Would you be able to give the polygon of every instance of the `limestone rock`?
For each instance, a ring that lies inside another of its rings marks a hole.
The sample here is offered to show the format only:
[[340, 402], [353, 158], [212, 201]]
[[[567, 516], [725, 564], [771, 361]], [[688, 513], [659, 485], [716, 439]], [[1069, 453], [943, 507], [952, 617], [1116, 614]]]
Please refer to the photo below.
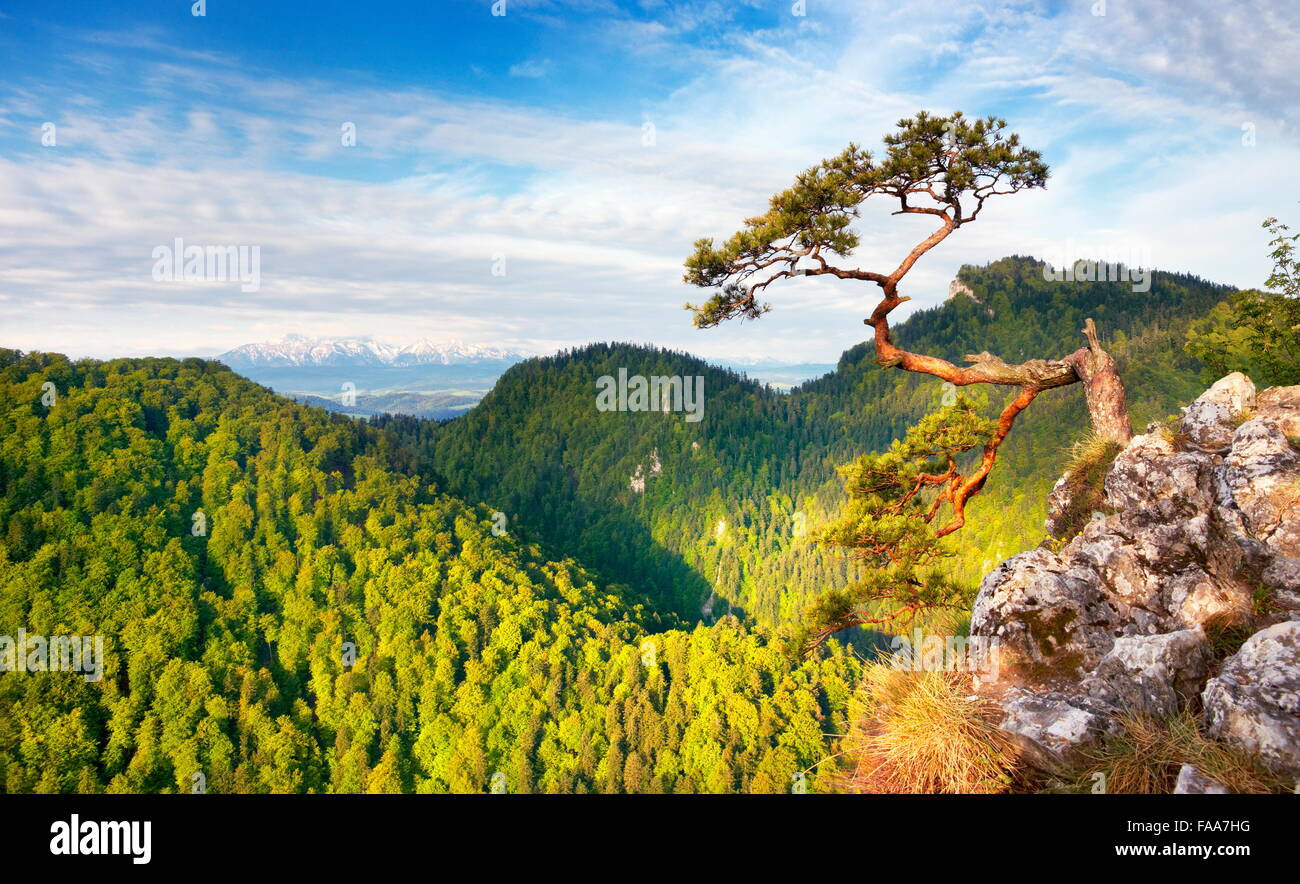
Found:
[[1016, 739], [1027, 762], [1040, 770], [1053, 771], [1077, 759], [1080, 750], [1095, 745], [1105, 734], [1117, 732], [1117, 727], [1111, 715], [1114, 710], [1090, 698], [1056, 692], [1040, 693], [1015, 687], [998, 701], [1004, 713], [1000, 728]]
[[1280, 387], [1270, 388], [1257, 395], [1255, 415], [1276, 421], [1283, 432], [1288, 436], [1294, 438], [1300, 437], [1300, 385]]
[[[972, 633], [1000, 639], [1005, 661], [1043, 681], [1050, 676], [1081, 676], [1098, 665], [1120, 636], [1157, 635], [1239, 620], [1250, 613], [1255, 592], [1261, 584], [1279, 591], [1278, 603], [1300, 613], [1300, 455], [1281, 426], [1300, 412], [1300, 387], [1266, 391], [1258, 408], [1252, 383], [1242, 374], [1223, 378], [1187, 409], [1182, 422], [1184, 434], [1217, 451], [1194, 447], [1183, 450], [1157, 432], [1137, 436], [1118, 454], [1105, 480], [1106, 502], [1116, 513], [1092, 521], [1058, 554], [1040, 548], [1011, 558], [983, 580], [972, 614]], [[1237, 426], [1239, 416], [1254, 407], [1256, 416]]]
[[1175, 450], [1172, 443], [1157, 432], [1137, 436], [1117, 455], [1107, 476], [1104, 489], [1107, 505], [1116, 510], [1157, 507], [1162, 501], [1182, 501], [1192, 506], [1201, 506], [1212, 498], [1211, 463], [1201, 453], [1181, 453]]
[[[1202, 700], [1208, 732], [1254, 753], [1274, 767], [1300, 774], [1300, 386], [1270, 389], [1258, 394], [1247, 377], [1234, 373], [1220, 380], [1186, 409], [1175, 434], [1153, 429], [1133, 439], [1117, 456], [1104, 481], [1104, 495], [1110, 514], [1094, 519], [1058, 553], [1042, 547], [1010, 558], [983, 579], [972, 611], [971, 635], [995, 640], [999, 659], [999, 681], [986, 687], [1005, 715], [1002, 726], [1046, 766], [1105, 733], [1122, 710], [1166, 716]], [[1261, 630], [1215, 673], [1206, 630], [1229, 623], [1269, 622], [1285, 616], [1291, 619]], [[1260, 588], [1268, 592], [1268, 605], [1260, 606]]]
[[1162, 718], [1170, 716], [1198, 695], [1208, 675], [1212, 657], [1205, 633], [1199, 627], [1157, 635], [1119, 637], [1111, 650], [1092, 673], [1083, 680], [1082, 687], [1089, 695], [1126, 712], [1147, 714]]
[[1249, 378], [1239, 372], [1233, 372], [1218, 381], [1186, 409], [1180, 422], [1180, 431], [1192, 446], [1208, 452], [1224, 451], [1231, 444], [1236, 423], [1253, 409], [1256, 403], [1255, 387]]
[[1251, 536], [1268, 544], [1274, 553], [1292, 558], [1300, 558], [1300, 452], [1292, 447], [1279, 422], [1271, 418], [1259, 417], [1241, 424], [1234, 435], [1230, 452], [1225, 459], [1223, 481]]
[[1187, 763], [1181, 766], [1174, 790], [1174, 794], [1228, 794], [1230, 790], [1204, 775], [1194, 765]]
[[973, 301], [980, 303], [978, 299], [968, 285], [958, 278], [954, 278], [949, 284], [948, 291], [947, 300], [951, 300], [959, 294], [967, 296]]
[[1044, 526], [1046, 533], [1050, 536], [1057, 536], [1061, 531], [1060, 523], [1070, 507], [1072, 500], [1068, 478], [1068, 474], [1061, 476], [1054, 485], [1047, 498], [1047, 516]]
[[1209, 681], [1203, 694], [1204, 715], [1207, 733], [1258, 756], [1264, 763], [1280, 771], [1300, 776], [1300, 621], [1286, 621], [1261, 630], [1245, 642], [1236, 654], [1225, 660], [1217, 676]]
[[1112, 644], [1112, 631], [1120, 625], [1113, 608], [1107, 605], [1096, 582], [1088, 572], [1075, 573], [1057, 556], [1040, 548], [1010, 558], [984, 578], [972, 612], [972, 634], [996, 639], [1002, 671], [1016, 670], [1038, 680], [1077, 677], [1100, 661]]

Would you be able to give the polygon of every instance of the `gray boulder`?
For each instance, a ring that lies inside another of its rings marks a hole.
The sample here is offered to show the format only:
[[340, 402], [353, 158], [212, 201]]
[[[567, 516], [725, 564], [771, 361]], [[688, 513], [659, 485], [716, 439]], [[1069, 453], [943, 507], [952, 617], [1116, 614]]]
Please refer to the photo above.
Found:
[[1186, 409], [1180, 422], [1180, 431], [1190, 445], [1207, 452], [1222, 452], [1231, 445], [1236, 423], [1256, 406], [1256, 388], [1247, 376], [1239, 372], [1233, 372], [1218, 381], [1204, 394], [1196, 400]]
[[998, 702], [1004, 714], [999, 727], [1017, 742], [1023, 758], [1030, 766], [1049, 772], [1054, 772], [1077, 760], [1081, 751], [1096, 744], [1106, 734], [1119, 732], [1110, 707], [1091, 698], [1057, 692], [1042, 693], [1021, 688], [1011, 688]]
[[1208, 675], [1212, 657], [1205, 633], [1199, 627], [1151, 636], [1128, 636], [1117, 638], [1111, 650], [1094, 670], [1082, 682], [1082, 689], [1091, 696], [1125, 712], [1148, 714], [1163, 718], [1172, 715], [1198, 695]]
[[1202, 697], [1206, 730], [1209, 735], [1256, 755], [1267, 765], [1282, 772], [1300, 776], [1300, 621], [1286, 621], [1261, 630], [1245, 642], [1237, 653], [1225, 660], [1217, 676], [1209, 680]]
[[1194, 765], [1188, 763], [1181, 766], [1174, 790], [1174, 794], [1229, 794], [1229, 789], [1202, 774]]
[[1023, 679], [1046, 682], [1055, 679], [1076, 679], [1099, 661], [1111, 647], [1113, 630], [1120, 626], [1116, 611], [1108, 605], [1093, 573], [1071, 568], [1068, 563], [1044, 549], [1035, 549], [1009, 559], [985, 577], [972, 611], [972, 634], [990, 638], [998, 643], [1000, 673], [1018, 672]]

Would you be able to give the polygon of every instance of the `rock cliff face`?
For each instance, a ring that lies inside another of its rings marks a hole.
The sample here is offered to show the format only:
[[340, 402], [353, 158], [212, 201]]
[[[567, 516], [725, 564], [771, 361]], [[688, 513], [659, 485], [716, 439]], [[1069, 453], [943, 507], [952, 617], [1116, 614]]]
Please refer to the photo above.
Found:
[[954, 278], [950, 283], [946, 300], [950, 300], [960, 294], [965, 295], [977, 303], [981, 303], [969, 286], [958, 278]]
[[[981, 685], [981, 693], [996, 700], [1006, 715], [1001, 725], [1023, 745], [1030, 760], [1048, 769], [1115, 728], [1118, 713], [1168, 715], [1188, 706], [1202, 716], [1206, 733], [1251, 752], [1278, 772], [1300, 777], [1300, 387], [1273, 388], [1259, 394], [1246, 376], [1234, 373], [1213, 384], [1170, 428], [1153, 425], [1119, 452], [1104, 481], [1104, 507], [1057, 553], [1042, 547], [1013, 557], [983, 579], [973, 612], [971, 634], [996, 639], [1001, 661], [998, 682]], [[1209, 791], [1193, 768], [1180, 777], [1180, 791]]]

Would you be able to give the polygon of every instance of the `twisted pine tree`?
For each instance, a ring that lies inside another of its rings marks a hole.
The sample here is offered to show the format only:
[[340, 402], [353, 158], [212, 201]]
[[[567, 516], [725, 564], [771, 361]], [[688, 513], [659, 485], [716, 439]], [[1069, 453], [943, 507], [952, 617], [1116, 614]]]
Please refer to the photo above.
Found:
[[[836, 630], [859, 624], [906, 623], [926, 609], [959, 605], [956, 592], [924, 567], [941, 554], [940, 539], [964, 526], [966, 502], [983, 488], [1001, 445], [1019, 414], [1044, 390], [1083, 382], [1094, 433], [1104, 439], [1127, 443], [1131, 435], [1124, 388], [1090, 318], [1084, 330], [1089, 345], [1059, 359], [1035, 359], [1014, 366], [987, 352], [966, 357], [967, 367], [898, 347], [892, 338], [888, 317], [909, 298], [899, 293], [899, 284], [917, 261], [956, 230], [977, 220], [989, 198], [1046, 186], [1049, 170], [1038, 152], [1024, 147], [999, 118], [968, 119], [960, 112], [938, 117], [922, 111], [884, 137], [885, 155], [880, 161], [855, 144], [797, 176], [794, 185], [772, 197], [768, 212], [746, 220], [744, 227], [719, 246], [710, 238], [699, 239], [685, 263], [685, 282], [716, 291], [701, 305], [688, 304], [697, 327], [708, 328], [733, 318], [758, 319], [771, 308], [758, 297], [773, 283], [797, 277], [825, 275], [877, 286], [880, 298], [865, 323], [873, 328], [876, 360], [881, 366], [928, 374], [960, 387], [988, 383], [1018, 390], [995, 420], [985, 420], [965, 397], [924, 418], [886, 453], [866, 456], [842, 469], [851, 501], [841, 519], [819, 532], [819, 540], [848, 548], [873, 567], [860, 583], [823, 593], [810, 607], [803, 632], [808, 649]], [[888, 272], [844, 266], [860, 242], [852, 227], [864, 202], [875, 197], [896, 203], [895, 215], [921, 214], [933, 218], [937, 226]], [[978, 448], [983, 452], [967, 470], [961, 454]]]

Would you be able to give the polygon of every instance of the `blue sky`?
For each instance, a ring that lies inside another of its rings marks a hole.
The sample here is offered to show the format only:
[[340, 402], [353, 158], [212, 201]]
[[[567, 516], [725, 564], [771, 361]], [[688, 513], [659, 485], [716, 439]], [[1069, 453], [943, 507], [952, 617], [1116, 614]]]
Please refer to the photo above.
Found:
[[[916, 307], [939, 302], [958, 267], [1014, 254], [1124, 256], [1242, 286], [1260, 285], [1268, 271], [1262, 219], [1271, 214], [1299, 224], [1300, 10], [1295, 3], [1149, 2], [640, 2], [505, 0], [505, 14], [493, 16], [491, 0], [434, 3], [252, 2], [209, 0], [201, 18], [185, 3], [0, 2], [0, 345], [92, 356], [211, 354], [288, 334], [372, 337], [400, 344], [423, 336], [544, 351], [594, 340], [641, 340], [717, 357], [830, 361], [861, 338], [874, 289], [817, 279], [770, 291], [775, 310], [760, 322], [696, 332], [680, 305], [700, 295], [680, 283], [681, 262], [698, 236], [725, 237], [797, 173], [853, 140], [874, 147], [899, 118], [921, 109], [1002, 115], [1053, 167], [1049, 189], [1003, 200], [924, 259], [904, 283]], [[259, 246], [262, 280], [256, 293], [225, 282], [172, 283], [152, 278], [153, 249], [180, 236], [188, 243]], [[858, 266], [891, 266], [926, 227], [872, 208], [863, 214]], [[355, 125], [355, 146], [340, 137], [347, 123]]]

